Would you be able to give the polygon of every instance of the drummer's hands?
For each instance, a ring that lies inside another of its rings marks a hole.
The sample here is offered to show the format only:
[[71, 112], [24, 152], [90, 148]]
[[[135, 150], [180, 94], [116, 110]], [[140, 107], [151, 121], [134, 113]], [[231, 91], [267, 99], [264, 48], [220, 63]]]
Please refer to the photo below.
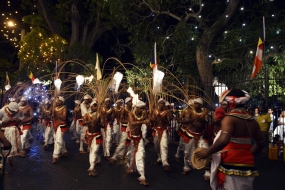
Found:
[[195, 158], [196, 157], [199, 159], [203, 159], [208, 157], [209, 156], [208, 149], [205, 148], [201, 150], [196, 152], [195, 154]]

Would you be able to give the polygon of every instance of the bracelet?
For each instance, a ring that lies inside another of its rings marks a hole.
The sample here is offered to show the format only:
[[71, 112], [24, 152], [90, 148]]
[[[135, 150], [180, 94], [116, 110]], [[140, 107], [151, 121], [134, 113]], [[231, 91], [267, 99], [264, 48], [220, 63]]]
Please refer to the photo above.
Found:
[[226, 134], [230, 136], [231, 139], [231, 134], [230, 134], [226, 131], [221, 131], [222, 134]]

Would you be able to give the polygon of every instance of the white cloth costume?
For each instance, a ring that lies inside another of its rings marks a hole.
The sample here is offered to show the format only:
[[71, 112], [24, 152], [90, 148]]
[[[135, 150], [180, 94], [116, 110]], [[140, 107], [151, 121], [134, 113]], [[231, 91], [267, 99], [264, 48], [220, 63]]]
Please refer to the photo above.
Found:
[[285, 131], [285, 117], [280, 117], [278, 120], [281, 124], [276, 127], [273, 134], [273, 138], [275, 135], [279, 135], [280, 139], [279, 137], [279, 140], [284, 142], [285, 143], [284, 133]]
[[[79, 121], [81, 120], [77, 120], [78, 122], [77, 124], [78, 128], [77, 126], [78, 131], [77, 129], [79, 136], [80, 134], [80, 146], [79, 151], [84, 151], [83, 145], [86, 133], [86, 132], [88, 129], [88, 127], [87, 126], [79, 125]], [[84, 103], [84, 102], [80, 104], [81, 114], [83, 118], [85, 114], [90, 114], [91, 112], [91, 106], [87, 107]]]
[[54, 134], [54, 140], [55, 138], [54, 146], [53, 157], [56, 158], [60, 158], [58, 157], [62, 154], [68, 153], [67, 152], [65, 145], [64, 136], [64, 132], [61, 131], [61, 127], [59, 126]]
[[[18, 104], [15, 102], [10, 102], [8, 106], [6, 106], [3, 107], [0, 111], [0, 125], [4, 131], [4, 135], [11, 144], [12, 146], [11, 151], [9, 157], [19, 155], [19, 153], [22, 153], [22, 147], [20, 137], [20, 132], [12, 120], [16, 120], [18, 119], [22, 120], [24, 118], [23, 114], [21, 110], [19, 110]], [[10, 111], [9, 113], [8, 107], [9, 107], [10, 110], [19, 112], [12, 117], [11, 118], [8, 114], [12, 113]], [[8, 124], [4, 126], [2, 123], [3, 121], [7, 121], [5, 120], [10, 120], [10, 122]]]

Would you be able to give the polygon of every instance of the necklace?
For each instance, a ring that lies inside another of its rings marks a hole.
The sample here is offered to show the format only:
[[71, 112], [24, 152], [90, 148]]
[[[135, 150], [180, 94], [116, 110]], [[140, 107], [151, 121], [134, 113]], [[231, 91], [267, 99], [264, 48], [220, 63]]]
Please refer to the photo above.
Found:
[[60, 111], [66, 106], [62, 106], [58, 108], [57, 106], [55, 109], [56, 111]]
[[142, 114], [139, 118], [135, 113], [135, 111], [133, 111], [133, 113], [136, 119], [138, 120], [142, 120], [144, 115]]
[[110, 109], [106, 111], [107, 114], [111, 112], [112, 110], [112, 108], [108, 108]]
[[26, 106], [20, 106], [21, 109], [23, 109], [27, 107], [29, 105], [24, 105]]
[[160, 113], [158, 112], [160, 111], [156, 110], [156, 113], [162, 116], [166, 114], [164, 113], [168, 112], [166, 111], [165, 110]]
[[113, 108], [117, 111], [121, 111], [122, 107], [119, 108], [121, 109], [117, 109], [116, 107]]

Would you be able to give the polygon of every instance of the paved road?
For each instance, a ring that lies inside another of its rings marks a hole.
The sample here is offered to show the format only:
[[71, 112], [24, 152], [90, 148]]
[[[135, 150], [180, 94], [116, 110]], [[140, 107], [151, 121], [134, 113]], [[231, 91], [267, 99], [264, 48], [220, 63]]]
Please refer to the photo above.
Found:
[[[70, 140], [70, 135], [68, 132], [65, 136], [67, 148], [69, 152], [68, 157], [60, 158], [57, 164], [51, 164], [52, 156], [52, 146], [48, 151], [44, 151], [41, 144], [42, 139], [33, 141], [32, 148], [27, 154], [25, 158], [16, 157], [14, 160], [15, 168], [11, 169], [7, 166], [8, 173], [5, 179], [5, 190], [89, 190], [93, 189], [108, 190], [114, 189], [118, 190], [145, 189], [154, 189], [158, 190], [162, 189], [166, 190], [171, 189], [184, 190], [188, 189], [197, 190], [206, 190], [210, 189], [209, 182], [204, 180], [202, 176], [205, 171], [197, 170], [193, 170], [186, 176], [181, 175], [183, 166], [183, 162], [179, 163], [175, 162], [174, 157], [176, 146], [175, 144], [170, 144], [169, 149], [169, 162], [173, 171], [167, 173], [163, 172], [162, 166], [153, 165], [152, 163], [156, 160], [156, 156], [153, 145], [149, 144], [146, 149], [146, 178], [150, 183], [150, 187], [142, 187], [137, 179], [138, 173], [126, 174], [124, 165], [121, 161], [115, 165], [110, 165], [106, 160], [102, 159], [102, 164], [96, 167], [98, 174], [97, 178], [88, 176], [87, 170], [89, 167], [88, 155], [80, 155], [78, 152], [79, 147], [75, 142]], [[256, 160], [260, 175], [254, 182], [254, 188], [258, 190], [284, 190], [285, 170], [285, 164], [282, 162], [270, 161], [263, 157], [257, 157]]]

